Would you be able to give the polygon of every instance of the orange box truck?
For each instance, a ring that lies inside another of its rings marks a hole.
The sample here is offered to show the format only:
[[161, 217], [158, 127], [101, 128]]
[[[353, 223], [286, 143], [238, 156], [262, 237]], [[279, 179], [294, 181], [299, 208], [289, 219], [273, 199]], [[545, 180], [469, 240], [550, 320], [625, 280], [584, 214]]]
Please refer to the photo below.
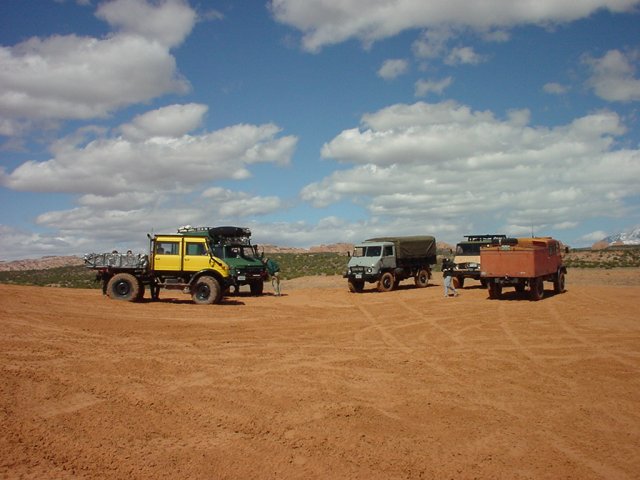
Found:
[[563, 247], [559, 241], [549, 237], [535, 237], [533, 238], [510, 238], [500, 239], [498, 243], [482, 247], [480, 251], [481, 269], [481, 277], [488, 286], [490, 298], [499, 298], [502, 293], [502, 288], [506, 286], [513, 286], [517, 292], [523, 292], [528, 287], [531, 300], [540, 300], [544, 295], [544, 281], [553, 282], [555, 293], [560, 293], [564, 291], [566, 270], [562, 259]]

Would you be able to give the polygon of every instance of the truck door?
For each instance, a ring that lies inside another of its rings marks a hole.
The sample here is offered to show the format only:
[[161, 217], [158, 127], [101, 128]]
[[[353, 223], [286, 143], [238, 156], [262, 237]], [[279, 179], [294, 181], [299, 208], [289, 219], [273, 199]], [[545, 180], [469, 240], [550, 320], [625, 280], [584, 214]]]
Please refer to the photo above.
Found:
[[179, 271], [182, 269], [182, 265], [180, 252], [181, 248], [181, 242], [178, 240], [171, 240], [157, 239], [154, 243], [154, 270], [159, 271]]
[[387, 269], [396, 267], [396, 263], [395, 259], [394, 248], [392, 245], [384, 245], [381, 260], [382, 266]]
[[203, 237], [202, 239], [185, 239], [184, 271], [196, 272], [210, 267], [210, 259], [206, 241]]

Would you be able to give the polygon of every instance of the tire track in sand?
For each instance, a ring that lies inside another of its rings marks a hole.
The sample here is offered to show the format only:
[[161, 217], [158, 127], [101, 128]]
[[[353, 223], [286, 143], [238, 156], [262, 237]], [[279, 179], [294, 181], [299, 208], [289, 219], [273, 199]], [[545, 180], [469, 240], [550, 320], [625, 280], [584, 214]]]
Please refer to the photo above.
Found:
[[[356, 303], [352, 299], [352, 305], [359, 310], [370, 325], [367, 329], [372, 329], [379, 333], [385, 345], [395, 349], [400, 350], [405, 353], [412, 353], [413, 349], [408, 346], [400, 340], [383, 325], [368, 309], [361, 305]], [[363, 329], [359, 332], [362, 333]]]

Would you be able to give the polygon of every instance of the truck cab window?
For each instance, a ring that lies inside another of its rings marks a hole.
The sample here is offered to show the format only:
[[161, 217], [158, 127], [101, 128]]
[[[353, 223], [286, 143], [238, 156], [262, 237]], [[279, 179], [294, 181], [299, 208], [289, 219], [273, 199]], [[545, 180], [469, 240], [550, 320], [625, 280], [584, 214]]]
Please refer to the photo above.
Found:
[[178, 255], [179, 251], [178, 242], [161, 242], [156, 245], [156, 254], [173, 255]]
[[393, 256], [393, 247], [391, 246], [385, 246], [384, 249], [384, 255], [382, 256]]
[[206, 248], [204, 243], [187, 243], [186, 246], [186, 254], [192, 256], [197, 256], [206, 255], [207, 253]]
[[367, 247], [366, 252], [366, 256], [369, 257], [380, 257], [381, 253], [381, 247], [379, 246], [370, 246], [372, 247]]

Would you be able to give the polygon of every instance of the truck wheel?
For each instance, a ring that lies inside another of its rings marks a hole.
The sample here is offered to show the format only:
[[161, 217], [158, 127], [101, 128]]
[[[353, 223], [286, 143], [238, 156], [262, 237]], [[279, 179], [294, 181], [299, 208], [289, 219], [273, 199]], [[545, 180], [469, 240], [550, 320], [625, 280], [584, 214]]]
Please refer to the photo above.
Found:
[[538, 277], [539, 278], [534, 278], [530, 280], [530, 297], [532, 301], [537, 301], [543, 298], [544, 294], [544, 286], [542, 278]]
[[195, 304], [210, 304], [219, 303], [222, 297], [220, 285], [216, 279], [210, 276], [203, 276], [197, 280], [192, 289], [192, 298]]
[[463, 288], [464, 282], [464, 277], [455, 277], [452, 279], [453, 287], [456, 288]]
[[363, 291], [364, 287], [364, 281], [362, 280], [349, 280], [348, 283], [348, 287], [350, 292], [353, 293], [360, 293]]
[[557, 293], [561, 293], [565, 291], [565, 276], [564, 272], [560, 271], [559, 271], [554, 281], [554, 292]]
[[263, 294], [264, 288], [264, 284], [262, 280], [250, 283], [250, 291], [252, 295], [254, 295], [258, 296]]
[[428, 286], [429, 276], [429, 272], [425, 269], [421, 269], [418, 273], [415, 278], [415, 285], [420, 288], [423, 288]]
[[495, 282], [491, 282], [490, 281], [488, 291], [489, 289], [489, 297], [492, 299], [496, 299], [500, 298], [502, 291], [502, 285]]
[[393, 290], [395, 284], [395, 280], [393, 274], [389, 272], [385, 272], [381, 277], [378, 283], [378, 290], [381, 292], [388, 292]]
[[140, 287], [139, 280], [134, 275], [127, 273], [120, 273], [113, 276], [109, 281], [106, 290], [108, 297], [115, 300], [130, 301], [134, 301], [138, 299]]

